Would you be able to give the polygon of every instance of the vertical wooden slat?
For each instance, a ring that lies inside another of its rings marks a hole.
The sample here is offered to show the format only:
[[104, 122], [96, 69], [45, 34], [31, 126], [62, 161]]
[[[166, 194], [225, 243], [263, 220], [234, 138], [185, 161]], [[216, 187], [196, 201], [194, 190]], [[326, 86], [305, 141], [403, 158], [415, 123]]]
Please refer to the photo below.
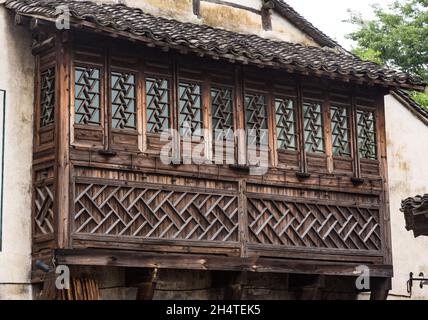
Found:
[[300, 171], [306, 173], [308, 168], [307, 165], [307, 156], [305, 150], [304, 130], [303, 109], [303, 96], [301, 80], [300, 78], [297, 78], [297, 109], [296, 107], [297, 113], [296, 112], [297, 120], [297, 125], [298, 131], [300, 134], [298, 136], [299, 140], [300, 156]]
[[57, 50], [57, 67], [56, 96], [56, 121], [55, 150], [56, 160], [55, 175], [56, 175], [54, 212], [56, 213], [56, 236], [58, 248], [68, 248], [70, 244], [69, 219], [69, 208], [68, 204], [70, 200], [69, 196], [70, 168], [69, 155], [70, 133], [69, 123], [70, 101], [70, 94], [69, 90], [70, 84], [70, 51], [68, 43], [68, 32], [58, 34], [56, 42]]
[[385, 114], [385, 106], [383, 94], [379, 94], [376, 100], [377, 109], [376, 116], [377, 131], [379, 156], [380, 158], [381, 171], [383, 174], [383, 192], [381, 196], [381, 203], [383, 203], [383, 207], [381, 211], [381, 218], [382, 231], [383, 247], [385, 259], [385, 264], [392, 264], [391, 222], [390, 217], [390, 204], [389, 195], [388, 172], [387, 149], [386, 123]]
[[351, 97], [351, 111], [350, 115], [351, 121], [351, 136], [353, 137], [352, 141], [353, 151], [354, 176], [358, 178], [362, 177], [361, 176], [360, 158], [358, 146], [358, 135], [357, 118], [357, 114], [356, 97], [355, 90], [352, 90]]
[[328, 92], [327, 90], [324, 94], [324, 100], [322, 108], [323, 108], [323, 116], [324, 132], [325, 150], [327, 158], [327, 169], [328, 173], [333, 173], [334, 168], [333, 157], [332, 131], [330, 111], [330, 97]]
[[202, 86], [202, 101], [203, 123], [203, 128], [201, 129], [206, 129], [208, 136], [204, 137], [205, 150], [204, 153], [205, 158], [212, 159], [213, 152], [212, 119], [211, 96], [211, 78], [206, 71], [204, 74], [204, 82]]
[[239, 130], [239, 137], [237, 137], [238, 141], [235, 145], [237, 145], [237, 158], [238, 164], [243, 165], [247, 164], [246, 155], [246, 142], [245, 127], [246, 129], [245, 121], [244, 98], [243, 72], [242, 67], [236, 65], [235, 70], [235, 91], [236, 113], [236, 119], [237, 125], [235, 130]]
[[275, 98], [274, 89], [272, 86], [267, 88], [268, 94], [268, 103], [267, 107], [268, 113], [268, 124], [269, 138], [270, 160], [271, 166], [275, 167], [278, 166], [278, 161], [277, 138], [276, 117], [275, 102]]
[[240, 216], [239, 219], [239, 229], [241, 248], [241, 257], [248, 257], [247, 249], [249, 238], [248, 218], [247, 205], [247, 198], [245, 194], [246, 188], [246, 181], [242, 179], [239, 183], [239, 193], [240, 191], [239, 200], [239, 209], [238, 211]]
[[112, 97], [111, 96], [111, 50], [106, 48], [104, 51], [105, 53], [105, 61], [103, 78], [104, 106], [104, 122], [105, 144], [105, 148], [109, 151], [112, 147], [112, 125], [111, 121], [112, 117], [111, 102]]

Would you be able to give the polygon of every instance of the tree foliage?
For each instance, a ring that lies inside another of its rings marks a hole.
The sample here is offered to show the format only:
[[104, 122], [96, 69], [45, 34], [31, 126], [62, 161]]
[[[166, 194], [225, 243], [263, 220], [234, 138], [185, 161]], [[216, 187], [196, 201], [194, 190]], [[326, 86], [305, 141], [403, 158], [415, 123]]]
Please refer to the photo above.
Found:
[[[347, 37], [357, 42], [357, 48], [354, 49], [354, 53], [363, 59], [372, 61], [410, 73], [418, 75], [428, 82], [428, 0], [397, 0], [386, 8], [374, 5], [375, 20], [367, 20], [359, 13], [351, 12], [351, 16], [349, 22], [357, 26], [357, 31], [352, 33]], [[428, 92], [424, 93], [413, 94], [416, 100], [426, 106], [428, 106]]]

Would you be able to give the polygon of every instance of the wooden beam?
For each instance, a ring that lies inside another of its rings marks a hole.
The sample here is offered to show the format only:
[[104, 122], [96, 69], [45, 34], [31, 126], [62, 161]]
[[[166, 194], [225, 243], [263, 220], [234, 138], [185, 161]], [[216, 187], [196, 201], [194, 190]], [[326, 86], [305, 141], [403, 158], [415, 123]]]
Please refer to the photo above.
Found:
[[193, 11], [194, 15], [196, 15], [199, 19], [200, 15], [200, 0], [193, 0]]
[[[213, 255], [179, 254], [163, 254], [117, 250], [83, 249], [64, 250], [60, 249], [55, 251], [55, 257], [58, 264], [73, 265], [98, 266], [133, 267], [142, 268], [175, 269], [192, 270], [244, 271], [266, 273], [284, 273], [307, 274], [352, 276], [358, 275], [358, 267], [361, 263], [330, 262], [312, 261], [305, 261], [289, 259], [274, 259], [254, 257], [240, 258], [242, 257], [229, 257]], [[392, 277], [392, 266], [388, 265], [370, 265], [370, 274], [375, 277]]]

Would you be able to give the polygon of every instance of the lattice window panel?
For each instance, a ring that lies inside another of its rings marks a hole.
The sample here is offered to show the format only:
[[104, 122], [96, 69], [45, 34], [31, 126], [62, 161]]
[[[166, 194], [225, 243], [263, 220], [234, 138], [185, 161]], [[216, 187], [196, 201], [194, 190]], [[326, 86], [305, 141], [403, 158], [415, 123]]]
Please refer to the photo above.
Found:
[[168, 79], [158, 78], [152, 78], [150, 77], [146, 79], [146, 99], [147, 121], [147, 133], [160, 133], [169, 129], [170, 127], [170, 83]]
[[293, 201], [264, 199], [249, 197], [247, 203], [250, 234], [250, 242], [268, 245], [279, 245], [297, 247], [355, 250], [381, 250], [381, 227], [379, 223], [379, 210], [365, 208], [297, 202]]
[[246, 120], [246, 126], [248, 138], [247, 142], [249, 146], [257, 146], [261, 144], [267, 144], [268, 140], [267, 133], [268, 126], [267, 109], [267, 99], [264, 94], [250, 93], [246, 93], [245, 98]]
[[111, 72], [112, 116], [112, 125], [113, 129], [122, 129], [137, 130], [136, 110], [137, 108], [136, 87], [136, 77], [133, 73], [115, 72]]
[[75, 67], [75, 124], [101, 126], [101, 87], [100, 82], [101, 76], [101, 72], [99, 68], [83, 67]]
[[305, 148], [306, 152], [315, 153], [324, 153], [325, 151], [324, 135], [323, 128], [323, 123], [322, 108], [321, 103], [315, 102], [304, 102], [303, 106], [304, 124], [304, 132]]
[[201, 92], [202, 90], [201, 85], [193, 83], [187, 83], [181, 82], [179, 85], [179, 121], [180, 133], [184, 136], [189, 136], [198, 137], [202, 136], [203, 121], [202, 110]]
[[34, 219], [35, 231], [35, 235], [41, 235], [50, 234], [54, 232], [53, 223], [54, 225], [54, 219], [53, 206], [54, 202], [53, 191], [53, 185], [47, 185], [45, 186], [39, 186], [35, 187], [35, 193], [34, 197], [35, 205]]
[[350, 124], [349, 117], [348, 108], [345, 106], [331, 106], [330, 109], [331, 117], [332, 133], [333, 155], [336, 156], [347, 157], [351, 157], [351, 136], [349, 122]]
[[212, 112], [212, 118], [213, 136], [214, 140], [221, 139], [225, 137], [233, 137], [234, 125], [233, 100], [233, 93], [232, 89], [228, 88], [213, 87], [211, 90]]
[[297, 151], [297, 135], [296, 118], [294, 106], [294, 101], [291, 99], [279, 98], [275, 98], [276, 119], [277, 141], [277, 148], [281, 150], [286, 150]]
[[77, 183], [76, 187], [74, 224], [76, 233], [112, 236], [125, 236], [137, 238], [179, 240], [237, 242], [239, 237], [238, 226], [238, 196], [215, 193], [193, 192], [174, 190], [158, 189], [154, 187], [127, 187], [104, 184]]
[[55, 68], [49, 68], [41, 73], [40, 78], [41, 76], [40, 99], [40, 126], [43, 127], [50, 125], [54, 123], [55, 113]]
[[368, 159], [377, 160], [377, 149], [376, 126], [375, 113], [371, 111], [361, 110], [357, 110], [358, 137], [358, 141], [359, 151], [360, 157]]

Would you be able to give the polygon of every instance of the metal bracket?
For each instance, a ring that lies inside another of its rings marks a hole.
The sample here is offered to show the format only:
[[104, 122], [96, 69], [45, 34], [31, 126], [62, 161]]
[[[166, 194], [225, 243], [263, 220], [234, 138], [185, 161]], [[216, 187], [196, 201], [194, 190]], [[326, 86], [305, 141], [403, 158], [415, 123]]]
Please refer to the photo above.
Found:
[[419, 274], [418, 278], [415, 278], [413, 273], [411, 272], [409, 275], [409, 279], [407, 282], [407, 291], [411, 298], [412, 294], [413, 282], [418, 282], [419, 280], [419, 286], [422, 290], [423, 288], [423, 287], [428, 285], [428, 278], [425, 278], [425, 276], [423, 272], [419, 273]]

